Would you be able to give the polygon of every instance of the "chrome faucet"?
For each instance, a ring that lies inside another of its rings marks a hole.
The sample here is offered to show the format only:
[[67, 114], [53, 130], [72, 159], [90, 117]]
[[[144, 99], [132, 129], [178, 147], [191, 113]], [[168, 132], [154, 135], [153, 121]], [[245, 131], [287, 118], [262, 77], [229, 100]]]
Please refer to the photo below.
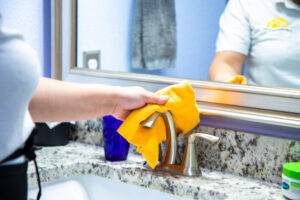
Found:
[[178, 165], [175, 163], [176, 159], [177, 151], [177, 137], [176, 130], [173, 118], [171, 113], [172, 112], [168, 111], [163, 113], [156, 112], [146, 119], [145, 121], [141, 122], [141, 125], [146, 128], [152, 128], [159, 117], [162, 116], [166, 127], [166, 135], [167, 141], [165, 152], [163, 157], [162, 155], [162, 160], [155, 170], [163, 170], [180, 175], [191, 176], [197, 176], [201, 175], [201, 171], [200, 171], [196, 154], [195, 148], [195, 144], [194, 142], [197, 137], [202, 138], [209, 141], [213, 143], [217, 142], [219, 139], [218, 137], [202, 133], [193, 133], [188, 135], [188, 139], [187, 143], [185, 147], [184, 155], [182, 163]]

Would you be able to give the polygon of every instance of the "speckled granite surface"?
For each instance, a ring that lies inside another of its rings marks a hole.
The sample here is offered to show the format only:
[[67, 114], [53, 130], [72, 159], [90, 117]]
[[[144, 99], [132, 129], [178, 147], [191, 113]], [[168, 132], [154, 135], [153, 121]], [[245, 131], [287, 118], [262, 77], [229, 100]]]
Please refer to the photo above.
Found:
[[[296, 141], [257, 135], [229, 130], [219, 129], [208, 127], [199, 126], [191, 132], [202, 132], [214, 135], [220, 137], [220, 141], [217, 145], [212, 145], [200, 139], [196, 143], [200, 166], [203, 167], [214, 170], [228, 172], [243, 176], [256, 178], [275, 183], [279, 183], [281, 180], [281, 170], [284, 163], [292, 161], [300, 161], [300, 141]], [[79, 135], [79, 141], [94, 144], [102, 145], [102, 130], [101, 119], [77, 123], [77, 130], [75, 135]], [[178, 158], [182, 157], [184, 146], [184, 138], [179, 139]]]
[[[119, 162], [113, 163], [104, 161], [103, 156], [103, 148], [92, 145], [87, 145], [75, 142], [63, 147], [52, 147], [44, 148], [38, 152], [38, 163], [42, 182], [56, 180], [67, 177], [82, 175], [95, 175], [125, 182], [170, 193], [184, 197], [186, 199], [224, 199], [267, 200], [275, 200], [284, 199], [281, 194], [281, 191], [277, 185], [265, 183], [255, 180], [223, 173], [214, 172], [207, 170], [203, 170], [203, 177], [191, 178], [174, 176], [164, 173], [151, 171], [143, 167], [143, 160], [140, 156], [134, 155], [130, 155], [127, 162]], [[36, 182], [34, 168], [31, 162], [28, 173], [29, 179], [29, 186], [35, 186]]]
[[72, 139], [76, 141], [88, 144], [93, 144], [103, 146], [102, 127], [102, 119], [100, 118], [97, 119], [84, 121], [80, 121], [76, 122], [75, 131], [73, 135], [72, 133]]
[[[222, 129], [201, 126], [197, 126], [192, 132], [201, 132], [206, 133], [220, 137], [220, 141], [218, 144], [214, 145], [200, 139], [196, 141], [197, 148], [197, 152], [199, 159], [200, 166], [213, 170], [228, 172], [243, 176], [256, 178], [275, 183], [280, 183], [281, 179], [281, 175], [282, 165], [287, 162], [294, 161], [300, 161], [300, 141], [296, 141], [252, 134]], [[75, 134], [79, 136], [77, 141], [86, 142], [89, 144], [94, 144], [103, 145], [101, 119], [97, 120], [94, 120], [77, 123], [77, 130]], [[179, 137], [178, 139], [179, 147], [178, 149], [179, 161], [183, 154], [185, 141], [184, 137]]]
[[216, 145], [212, 145], [204, 141], [198, 140], [196, 144], [199, 152], [198, 157], [201, 162], [200, 165], [210, 169], [219, 171], [232, 172], [239, 175], [252, 177], [277, 183], [281, 182], [282, 165], [287, 162], [294, 161], [300, 161], [300, 142], [285, 139], [270, 137], [256, 135], [247, 133], [237, 132], [229, 130], [216, 129], [205, 127], [198, 127], [197, 131], [211, 134], [220, 137], [220, 143]]

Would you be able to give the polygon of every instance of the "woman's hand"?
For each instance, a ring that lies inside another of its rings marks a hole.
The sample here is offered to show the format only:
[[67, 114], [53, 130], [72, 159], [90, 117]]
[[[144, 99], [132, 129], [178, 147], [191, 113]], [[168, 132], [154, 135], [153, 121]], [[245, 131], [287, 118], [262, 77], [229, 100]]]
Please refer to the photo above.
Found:
[[149, 103], [157, 104], [161, 105], [165, 104], [168, 100], [168, 97], [164, 96], [158, 96], [153, 93], [148, 91], [141, 87], [119, 87], [116, 91], [116, 101], [112, 111], [111, 114], [112, 115], [121, 120], [125, 120], [126, 118], [132, 110], [142, 107]]

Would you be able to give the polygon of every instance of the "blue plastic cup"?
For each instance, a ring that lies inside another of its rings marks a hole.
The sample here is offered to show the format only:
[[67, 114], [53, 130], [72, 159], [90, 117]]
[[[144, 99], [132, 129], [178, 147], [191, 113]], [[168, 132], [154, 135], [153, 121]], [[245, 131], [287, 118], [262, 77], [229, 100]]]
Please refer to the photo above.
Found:
[[117, 119], [112, 116], [104, 116], [103, 119], [103, 132], [104, 146], [105, 156], [106, 160], [111, 161], [123, 161], [127, 159], [128, 152], [129, 150], [129, 146], [130, 146], [126, 139], [123, 138], [117, 131], [120, 126], [123, 122]]

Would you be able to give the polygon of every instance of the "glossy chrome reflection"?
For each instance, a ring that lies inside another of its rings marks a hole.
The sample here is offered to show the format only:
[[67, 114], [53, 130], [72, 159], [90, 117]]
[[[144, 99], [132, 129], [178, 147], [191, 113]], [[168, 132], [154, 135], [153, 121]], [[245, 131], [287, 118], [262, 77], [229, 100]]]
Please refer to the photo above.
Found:
[[193, 133], [188, 136], [187, 145], [186, 143], [183, 160], [180, 165], [176, 165], [175, 160], [176, 162], [177, 150], [177, 137], [176, 130], [173, 118], [171, 112], [167, 111], [168, 112], [160, 113], [156, 112], [143, 122], [142, 121], [141, 125], [146, 128], [152, 128], [158, 118], [161, 116], [163, 117], [166, 128], [167, 145], [165, 150], [165, 154], [159, 164], [156, 168], [156, 170], [163, 170], [180, 175], [191, 176], [198, 176], [202, 174], [199, 168], [196, 151], [195, 146], [195, 140], [197, 137], [202, 138], [213, 143], [217, 142], [219, 139], [218, 137], [202, 133]]

